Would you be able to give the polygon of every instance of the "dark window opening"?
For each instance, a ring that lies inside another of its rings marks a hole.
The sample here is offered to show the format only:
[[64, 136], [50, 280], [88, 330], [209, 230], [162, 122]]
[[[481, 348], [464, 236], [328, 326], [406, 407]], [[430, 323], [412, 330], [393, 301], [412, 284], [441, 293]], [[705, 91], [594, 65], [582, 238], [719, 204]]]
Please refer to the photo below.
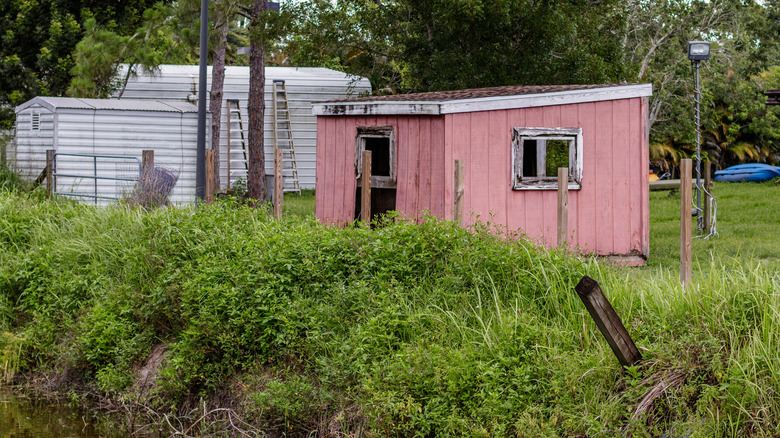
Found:
[[391, 176], [390, 145], [390, 138], [386, 137], [378, 138], [366, 137], [364, 145], [366, 151], [372, 151], [371, 164], [371, 171], [373, 176]]
[[525, 139], [527, 140], [523, 140], [523, 163], [522, 176], [537, 176], [537, 140], [529, 140]]

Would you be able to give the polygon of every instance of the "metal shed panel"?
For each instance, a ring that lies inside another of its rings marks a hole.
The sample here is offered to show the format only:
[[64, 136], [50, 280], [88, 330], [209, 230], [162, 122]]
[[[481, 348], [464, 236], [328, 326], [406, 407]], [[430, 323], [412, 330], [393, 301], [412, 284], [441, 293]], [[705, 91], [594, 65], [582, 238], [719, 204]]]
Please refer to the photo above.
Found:
[[[195, 187], [195, 154], [197, 134], [197, 113], [189, 103], [118, 100], [94, 101], [87, 99], [37, 98], [41, 103], [23, 104], [17, 118], [17, 126], [22, 127], [18, 134], [19, 149], [17, 165], [28, 167], [27, 176], [34, 177], [45, 167], [45, 150], [54, 149], [60, 154], [95, 154], [113, 156], [125, 156], [133, 159], [98, 159], [57, 155], [57, 173], [72, 175], [96, 174], [108, 177], [129, 177], [138, 175], [138, 165], [143, 150], [155, 150], [155, 164], [174, 171], [180, 175], [171, 197], [173, 203], [190, 203], [194, 201]], [[97, 194], [101, 196], [118, 196], [132, 189], [133, 183], [99, 179], [96, 185], [93, 179], [65, 176], [57, 178], [58, 191], [64, 192]], [[40, 111], [41, 129], [45, 136], [31, 135], [30, 120], [32, 111]]]
[[[21, 173], [25, 177], [37, 177], [45, 167], [45, 150], [55, 148], [55, 114], [38, 102], [27, 107], [17, 114], [16, 127], [16, 147], [13, 164]], [[38, 114], [38, 129], [33, 129], [33, 113]]]

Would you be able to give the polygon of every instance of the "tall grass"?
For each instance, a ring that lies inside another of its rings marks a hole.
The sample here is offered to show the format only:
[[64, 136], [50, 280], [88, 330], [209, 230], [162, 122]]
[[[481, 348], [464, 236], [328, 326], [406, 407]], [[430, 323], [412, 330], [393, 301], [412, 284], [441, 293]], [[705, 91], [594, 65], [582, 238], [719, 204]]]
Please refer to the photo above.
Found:
[[[122, 207], [101, 209], [7, 191], [0, 193], [0, 325], [18, 339], [16, 368], [23, 373], [71, 376], [115, 397], [140, 397], [137, 373], [154, 347], [165, 346], [165, 358], [143, 403], [155, 409], [169, 409], [202, 398], [241, 400], [240, 407], [264, 431], [290, 435], [340, 433], [397, 436], [663, 436], [777, 436], [780, 412], [777, 400], [780, 367], [778, 275], [762, 261], [708, 258], [689, 288], [680, 288], [676, 268], [625, 269], [542, 248], [484, 227], [467, 230], [429, 217], [419, 225], [398, 219], [377, 227], [328, 228], [304, 213], [276, 222], [265, 212], [227, 201], [195, 208], [164, 208], [148, 212]], [[639, 365], [622, 370], [572, 288], [584, 274], [597, 278], [645, 357]]]

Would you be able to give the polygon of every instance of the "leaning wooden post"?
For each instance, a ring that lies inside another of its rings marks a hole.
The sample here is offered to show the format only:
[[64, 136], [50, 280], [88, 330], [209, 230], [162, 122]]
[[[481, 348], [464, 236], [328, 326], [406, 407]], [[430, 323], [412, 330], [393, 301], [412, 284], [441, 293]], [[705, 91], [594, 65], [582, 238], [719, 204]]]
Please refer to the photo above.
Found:
[[365, 224], [369, 224], [371, 220], [371, 198], [372, 152], [363, 150], [362, 154], [361, 183], [361, 221]]
[[680, 191], [681, 195], [680, 208], [680, 224], [681, 228], [680, 241], [680, 281], [683, 286], [687, 286], [691, 280], [692, 274], [692, 191], [692, 159], [682, 159], [680, 166]]
[[575, 290], [585, 305], [588, 311], [620, 362], [624, 366], [629, 366], [642, 359], [641, 354], [612, 306], [595, 280], [587, 276], [583, 276], [579, 283], [575, 286]]
[[46, 170], [45, 168], [46, 175], [46, 190], [47, 198], [51, 198], [52, 196], [54, 184], [53, 182], [54, 166], [54, 162], [55, 150], [46, 150]]
[[559, 248], [565, 248], [568, 229], [568, 168], [558, 168], [558, 202], [557, 225], [557, 244]]
[[711, 202], [712, 200], [710, 194], [711, 193], [712, 171], [711, 173], [712, 163], [708, 162], [704, 164], [704, 193], [703, 206], [704, 230], [705, 234], [710, 234], [712, 226], [711, 207]]
[[459, 224], [463, 221], [464, 209], [464, 202], [463, 198], [464, 194], [464, 187], [465, 171], [464, 160], [456, 159], [455, 161], [454, 178], [455, 182], [454, 193], [454, 221]]
[[214, 149], [208, 149], [205, 156], [206, 174], [205, 201], [206, 204], [212, 204], [214, 196]]
[[277, 219], [282, 218], [283, 204], [283, 150], [277, 147], [274, 151], [274, 214]]

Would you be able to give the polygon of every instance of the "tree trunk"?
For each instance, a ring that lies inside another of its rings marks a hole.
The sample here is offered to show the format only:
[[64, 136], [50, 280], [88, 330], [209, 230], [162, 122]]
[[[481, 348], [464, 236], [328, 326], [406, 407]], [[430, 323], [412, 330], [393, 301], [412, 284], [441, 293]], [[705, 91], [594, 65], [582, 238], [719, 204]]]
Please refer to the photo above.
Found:
[[[215, 21], [218, 25], [219, 38], [213, 56], [212, 83], [209, 108], [212, 117], [211, 138], [211, 146], [214, 156], [213, 162], [214, 182], [214, 193], [218, 192], [220, 188], [220, 144], [221, 112], [223, 97], [225, 70], [224, 72], [227, 38], [229, 28], [228, 21], [218, 14]], [[230, 122], [228, 113], [228, 124]]]
[[[264, 106], [264, 91], [265, 77], [264, 73], [265, 61], [265, 52], [263, 44], [253, 36], [250, 41], [250, 77], [248, 107], [248, 154], [248, 166], [247, 193], [250, 198], [263, 202], [266, 197], [265, 169], [263, 128]], [[255, 0], [250, 13], [251, 19], [251, 26], [258, 26], [262, 24], [257, 21], [266, 8], [266, 0]], [[255, 34], [250, 31], [250, 35]]]

